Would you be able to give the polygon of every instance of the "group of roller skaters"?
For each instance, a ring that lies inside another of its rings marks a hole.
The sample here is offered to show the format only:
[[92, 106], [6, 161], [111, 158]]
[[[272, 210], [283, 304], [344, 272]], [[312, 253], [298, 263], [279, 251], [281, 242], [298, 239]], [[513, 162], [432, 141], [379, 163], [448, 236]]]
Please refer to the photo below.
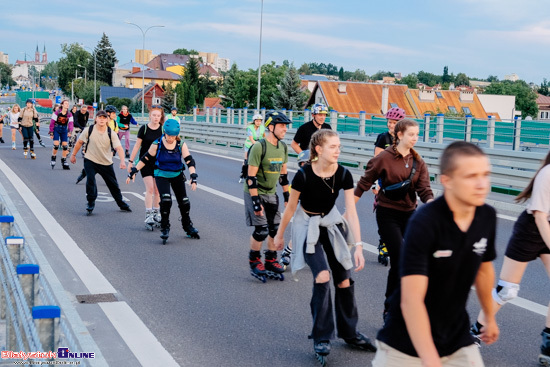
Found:
[[[550, 182], [550, 152], [542, 168], [517, 200], [527, 201], [527, 207], [516, 223], [506, 253], [500, 280], [494, 289], [495, 272], [492, 262], [495, 258], [496, 211], [484, 202], [490, 190], [490, 166], [488, 157], [478, 146], [464, 142], [451, 143], [444, 151], [440, 161], [442, 196], [434, 199], [426, 164], [414, 148], [419, 136], [419, 123], [406, 118], [404, 109], [392, 108], [387, 113], [388, 131], [379, 136], [375, 144], [375, 157], [370, 160], [355, 189], [351, 175], [338, 161], [340, 146], [338, 135], [324, 122], [328, 109], [318, 103], [312, 108], [313, 119], [299, 128], [291, 146], [298, 154], [299, 168], [290, 185], [287, 172], [288, 152], [283, 140], [290, 120], [281, 112], [272, 112], [265, 116], [265, 136], [246, 150], [244, 196], [246, 223], [254, 228], [250, 241], [249, 263], [252, 275], [265, 283], [266, 277], [283, 280], [286, 265], [290, 265], [293, 273], [308, 265], [313, 273], [313, 292], [310, 304], [313, 323], [311, 335], [317, 359], [325, 365], [335, 333], [348, 344], [369, 351], [377, 351], [372, 366], [484, 366], [478, 345], [495, 343], [499, 334], [495, 316], [499, 307], [517, 296], [520, 282], [528, 262], [540, 257], [550, 275], [550, 195], [547, 187]], [[360, 229], [355, 205], [364, 192], [372, 189], [376, 196], [375, 209], [380, 238], [380, 262], [388, 261], [390, 266], [383, 308], [383, 326], [376, 338], [376, 346], [356, 329], [358, 315], [351, 269], [360, 270], [364, 267]], [[550, 366], [550, 310], [542, 334], [540, 366]], [[482, 309], [476, 321], [471, 327], [465, 306], [473, 284]], [[340, 190], [344, 191], [345, 211], [342, 216], [334, 204]], [[277, 182], [282, 186], [285, 209], [281, 217], [276, 189]], [[284, 232], [292, 218], [291, 242], [284, 244]], [[333, 306], [329, 281], [332, 277], [336, 296]], [[263, 264], [260, 250], [265, 239], [268, 243]], [[417, 196], [426, 204], [417, 211]], [[277, 252], [282, 250], [281, 261], [277, 262]]]

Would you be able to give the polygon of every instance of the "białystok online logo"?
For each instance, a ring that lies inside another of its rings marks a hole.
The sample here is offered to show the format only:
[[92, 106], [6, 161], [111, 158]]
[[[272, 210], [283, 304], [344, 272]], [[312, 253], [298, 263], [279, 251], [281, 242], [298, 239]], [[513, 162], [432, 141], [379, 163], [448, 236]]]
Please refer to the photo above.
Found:
[[57, 354], [57, 358], [60, 359], [91, 359], [95, 358], [95, 353], [93, 352], [80, 352], [76, 353], [72, 352], [66, 347], [61, 347], [63, 348], [58, 348]]

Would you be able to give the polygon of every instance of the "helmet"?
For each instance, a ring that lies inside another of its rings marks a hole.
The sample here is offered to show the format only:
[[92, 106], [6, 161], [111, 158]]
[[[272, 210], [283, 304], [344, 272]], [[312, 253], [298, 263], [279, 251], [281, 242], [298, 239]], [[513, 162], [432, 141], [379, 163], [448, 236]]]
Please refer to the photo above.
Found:
[[387, 119], [396, 120], [401, 120], [405, 118], [405, 110], [401, 108], [397, 107], [394, 107], [387, 111], [386, 116]]
[[33, 104], [33, 100], [30, 98], [26, 100], [26, 103], [30, 103]]
[[252, 119], [253, 121], [258, 120], [263, 120], [263, 116], [260, 114], [255, 114]]
[[308, 150], [302, 150], [298, 155], [297, 160], [298, 164], [308, 162], [310, 158], [310, 151]]
[[314, 104], [311, 109], [313, 115], [314, 114], [328, 114], [328, 109], [325, 104], [320, 103], [316, 103], [318, 104]]
[[108, 113], [109, 113], [113, 112], [118, 113], [118, 111], [116, 107], [112, 105], [108, 105], [105, 107], [105, 111]]
[[271, 112], [269, 112], [266, 116], [265, 122], [265, 126], [268, 127], [269, 125], [282, 124], [290, 124], [291, 122], [286, 115], [281, 112], [275, 111]]
[[165, 134], [167, 135], [174, 136], [178, 136], [180, 132], [180, 126], [179, 122], [173, 119], [169, 119], [164, 123], [163, 128]]

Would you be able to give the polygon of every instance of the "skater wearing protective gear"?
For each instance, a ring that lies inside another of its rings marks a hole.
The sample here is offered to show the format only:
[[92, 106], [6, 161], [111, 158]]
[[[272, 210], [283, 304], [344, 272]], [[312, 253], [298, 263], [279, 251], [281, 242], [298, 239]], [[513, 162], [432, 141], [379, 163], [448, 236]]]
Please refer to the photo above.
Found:
[[101, 110], [97, 112], [95, 119], [95, 124], [85, 128], [81, 134], [70, 157], [71, 163], [76, 164], [76, 155], [82, 146], [86, 143], [86, 148], [84, 156], [84, 168], [86, 172], [86, 195], [88, 206], [94, 206], [97, 195], [97, 188], [95, 176], [98, 174], [102, 177], [119, 208], [123, 211], [131, 212], [129, 205], [124, 202], [116, 177], [113, 167], [113, 160], [111, 149], [114, 149], [118, 153], [120, 160], [120, 169], [126, 169], [123, 150], [116, 134], [107, 127], [108, 116], [105, 111]]
[[52, 115], [49, 130], [50, 136], [53, 140], [53, 146], [51, 162], [52, 170], [55, 165], [56, 157], [60, 142], [61, 140], [62, 152], [62, 161], [63, 169], [70, 169], [66, 160], [66, 158], [69, 152], [68, 147], [68, 140], [73, 131], [73, 116], [69, 110], [69, 100], [64, 100], [61, 104], [61, 108], [53, 112]]
[[312, 120], [299, 127], [291, 144], [292, 149], [298, 154], [302, 151], [309, 149], [310, 141], [313, 133], [321, 129], [331, 129], [331, 126], [325, 122], [326, 117], [328, 113], [328, 108], [324, 104], [318, 103], [312, 106], [311, 110], [312, 116]]
[[[392, 145], [394, 138], [395, 125], [405, 117], [405, 110], [398, 107], [392, 107], [386, 114], [388, 131], [379, 134], [375, 142], [374, 155], [375, 157], [383, 151]], [[379, 233], [380, 239], [378, 249], [379, 251], [378, 262], [387, 267], [389, 260], [389, 256], [387, 248], [383, 240], [380, 235], [380, 230]], [[374, 195], [375, 195], [373, 207], [374, 207], [373, 211], [377, 209], [378, 202], [377, 198], [381, 183], [381, 179], [378, 179], [372, 189]]]
[[248, 153], [250, 149], [255, 143], [257, 141], [265, 138], [265, 127], [262, 122], [263, 122], [263, 118], [261, 114], [255, 114], [252, 121], [249, 125], [248, 124], [246, 133], [247, 137], [245, 141], [244, 148], [244, 160], [241, 171], [241, 175], [239, 179], [240, 184], [247, 176], [247, 172], [243, 172], [247, 166]]
[[165, 122], [166, 121], [170, 119], [172, 119], [178, 122], [179, 123], [181, 123], [181, 121], [177, 114], [178, 111], [176, 107], [173, 107], [172, 106], [170, 115], [167, 115], [163, 121]]
[[133, 117], [128, 111], [128, 107], [124, 105], [121, 107], [121, 111], [118, 115], [117, 123], [118, 129], [118, 136], [122, 144], [122, 138], [126, 139], [124, 147], [125, 151], [125, 157], [128, 158], [130, 157], [129, 153], [130, 145], [130, 124], [137, 125], [137, 123]]
[[382, 152], [368, 162], [365, 172], [358, 182], [354, 193], [356, 203], [365, 191], [369, 191], [378, 179], [382, 178], [382, 188], [378, 195], [378, 205], [376, 209], [376, 219], [380, 235], [386, 245], [389, 256], [390, 264], [383, 311], [384, 316], [388, 310], [388, 299], [397, 287], [399, 283], [399, 274], [400, 254], [402, 250], [403, 235], [407, 226], [408, 220], [415, 210], [417, 205], [417, 194], [424, 203], [432, 201], [434, 196], [430, 186], [430, 180], [427, 165], [413, 148], [418, 139], [419, 127], [417, 122], [409, 119], [404, 119], [395, 124], [395, 139], [392, 146]]
[[[266, 115], [265, 125], [267, 130], [266, 139], [258, 141], [250, 148], [248, 159], [248, 176], [244, 186], [244, 195], [246, 224], [255, 228], [250, 240], [250, 256], [255, 255], [257, 260], [261, 262], [260, 253], [263, 243], [267, 238], [266, 264], [269, 259], [269, 264], [264, 267], [270, 268], [270, 272], [276, 273], [281, 276], [274, 275], [279, 279], [284, 279], [281, 273], [283, 268], [277, 260], [276, 248], [273, 242], [273, 238], [277, 232], [280, 220], [279, 205], [279, 199], [276, 192], [277, 182], [282, 186], [285, 206], [288, 200], [288, 187], [287, 168], [288, 154], [286, 144], [281, 141], [285, 135], [290, 121], [283, 113], [275, 111]], [[256, 276], [252, 264], [251, 262], [251, 275]]]
[[[147, 153], [152, 143], [157, 140], [162, 136], [162, 127], [164, 120], [164, 110], [159, 106], [152, 106], [149, 112], [149, 122], [139, 128], [136, 141], [131, 152], [128, 167], [129, 174], [135, 163]], [[145, 186], [145, 196], [144, 200], [146, 216], [151, 212], [155, 213], [154, 218], [156, 222], [156, 227], [160, 227], [161, 216], [159, 212], [160, 204], [160, 196], [154, 178], [154, 164], [149, 164], [140, 169], [140, 173], [143, 179]]]
[[[276, 248], [282, 249], [284, 242], [284, 232], [293, 216], [292, 234], [293, 254], [291, 258], [292, 273], [295, 273], [307, 264], [313, 273], [313, 293], [310, 303], [313, 325], [310, 337], [313, 341], [317, 359], [323, 364], [330, 349], [330, 340], [334, 339], [336, 328], [338, 336], [351, 346], [366, 350], [375, 351], [374, 345], [363, 335], [357, 332], [358, 314], [351, 271], [355, 264], [355, 271], [363, 270], [365, 263], [359, 223], [353, 196], [353, 178], [349, 170], [337, 163], [340, 152], [340, 140], [337, 133], [331, 130], [323, 129], [313, 134], [309, 147], [311, 162], [302, 167], [293, 178], [289, 201], [274, 241]], [[346, 218], [341, 215], [335, 204], [341, 189], [345, 195]], [[335, 286], [335, 300], [333, 306], [330, 283], [331, 277]], [[356, 247], [352, 257], [350, 249], [351, 245]]]
[[488, 322], [483, 338], [489, 344], [497, 341], [499, 333], [492, 304], [491, 290], [494, 279], [493, 261], [495, 256], [496, 211], [484, 202], [490, 190], [490, 160], [478, 146], [465, 142], [454, 142], [445, 149], [440, 159], [441, 181], [444, 188], [443, 196], [420, 208], [410, 219], [405, 235], [400, 269], [401, 281], [389, 300], [389, 309], [385, 324], [377, 336], [378, 351], [372, 363], [373, 367], [422, 366], [484, 366], [480, 352], [469, 332], [469, 319], [466, 307], [472, 285], [474, 285], [481, 307], [488, 316]]
[[[548, 188], [550, 184], [550, 151], [545, 158], [542, 166], [532, 179], [527, 187], [516, 198], [517, 202], [527, 202], [526, 208], [515, 222], [512, 235], [508, 243], [497, 287], [493, 291], [493, 306], [496, 312], [506, 303], [517, 297], [520, 289], [520, 284], [528, 263], [539, 258], [550, 276], [550, 199]], [[542, 353], [539, 357], [539, 363], [550, 365], [550, 354], [547, 353], [550, 348], [548, 344], [548, 336], [550, 332], [550, 306], [547, 311], [545, 328], [542, 333], [543, 341], [541, 348]], [[481, 336], [482, 342], [486, 320], [486, 315], [481, 311], [476, 322], [472, 327], [472, 334]]]
[[108, 105], [105, 107], [105, 111], [108, 115], [109, 119], [107, 125], [110, 129], [116, 133], [118, 133], [118, 129], [117, 118], [118, 111], [116, 107], [112, 105]]
[[23, 135], [23, 139], [24, 157], [27, 158], [28, 152], [30, 147], [31, 158], [32, 156], [34, 160], [36, 156], [34, 152], [34, 123], [38, 122], [38, 113], [35, 107], [34, 107], [32, 99], [27, 99], [26, 103], [26, 107], [22, 109], [19, 117], [20, 121], [20, 128]]
[[19, 105], [18, 104], [14, 104], [11, 109], [12, 110], [8, 109], [7, 118], [9, 122], [11, 133], [12, 146], [12, 150], [16, 150], [16, 132], [18, 131], [21, 133], [19, 122], [19, 118], [21, 113], [21, 109]]
[[191, 187], [192, 191], [196, 191], [198, 174], [196, 172], [195, 162], [193, 158], [189, 153], [187, 145], [179, 138], [180, 128], [179, 124], [174, 120], [167, 120], [164, 126], [164, 133], [161, 138], [152, 143], [148, 151], [135, 166], [131, 170], [126, 181], [128, 183], [132, 180], [137, 172], [150, 164], [154, 164], [154, 175], [161, 199], [160, 203], [161, 221], [161, 227], [163, 243], [166, 243], [167, 237], [166, 231], [170, 228], [170, 222], [169, 217], [172, 204], [171, 188], [174, 193], [180, 211], [182, 226], [188, 237], [199, 239], [198, 230], [194, 227], [189, 215], [190, 209], [190, 202], [186, 192], [185, 183], [186, 179], [183, 171], [185, 167], [183, 163], [184, 161], [190, 171]]

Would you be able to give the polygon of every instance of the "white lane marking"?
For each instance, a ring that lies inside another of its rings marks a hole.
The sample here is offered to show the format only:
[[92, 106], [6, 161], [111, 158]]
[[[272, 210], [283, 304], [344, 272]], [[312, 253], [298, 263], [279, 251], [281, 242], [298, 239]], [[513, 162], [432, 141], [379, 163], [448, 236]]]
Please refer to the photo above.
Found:
[[109, 303], [99, 303], [99, 305], [130, 349], [139, 361], [142, 366], [180, 366], [165, 349], [142, 321], [135, 313], [126, 302], [111, 302]]
[[503, 219], [515, 222], [516, 220], [517, 222], [517, 217], [514, 217], [506, 215], [501, 214], [497, 214], [497, 217]]
[[[84, 253], [70, 236], [47, 210], [30, 189], [26, 185], [1, 159], [0, 168], [28, 206], [78, 275], [91, 294], [100, 293], [117, 293], [115, 289], [99, 270]], [[118, 302], [118, 306], [107, 307], [101, 306], [107, 316], [119, 334], [127, 343], [129, 348], [143, 366], [159, 365], [166, 366], [178, 366], [174, 359], [158, 341], [148, 328], [143, 324], [139, 318], [126, 302]], [[135, 339], [148, 341], [145, 345], [140, 345]], [[154, 356], [156, 363], [151, 363], [151, 356]]]
[[34, 194], [20, 178], [0, 159], [0, 168], [35, 215], [38, 220], [47, 232], [81, 279], [84, 284], [92, 294], [101, 293], [116, 293], [115, 289], [97, 268], [89, 259], [70, 236], [42, 204]]
[[546, 316], [548, 312], [548, 307], [545, 306], [520, 297], [516, 297], [516, 298], [508, 302], [510, 303], [517, 306], [533, 312], [539, 314], [543, 316]]

